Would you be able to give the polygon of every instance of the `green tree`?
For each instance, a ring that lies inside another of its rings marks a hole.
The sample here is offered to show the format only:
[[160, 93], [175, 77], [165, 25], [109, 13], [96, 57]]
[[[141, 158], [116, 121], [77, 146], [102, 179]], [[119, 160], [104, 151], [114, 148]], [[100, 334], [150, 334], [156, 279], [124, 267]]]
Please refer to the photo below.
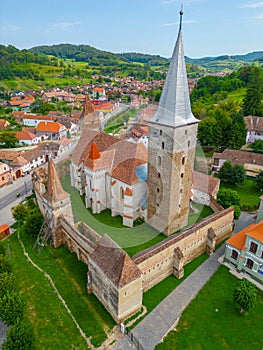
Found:
[[255, 286], [252, 283], [245, 279], [241, 279], [243, 280], [238, 281], [234, 289], [233, 295], [234, 301], [238, 306], [240, 308], [240, 312], [248, 311], [255, 307], [257, 304], [257, 290]]
[[257, 186], [260, 190], [263, 190], [263, 171], [260, 171], [256, 177], [255, 176], [255, 180], [254, 180]]
[[15, 132], [9, 131], [5, 131], [1, 133], [0, 134], [0, 143], [1, 143], [7, 148], [12, 148], [16, 147], [19, 141], [17, 137], [15, 136]]
[[15, 291], [8, 291], [0, 300], [0, 317], [1, 321], [5, 323], [9, 326], [14, 324], [16, 323], [18, 319], [22, 319], [24, 314], [25, 306], [25, 302], [22, 296], [20, 295]]
[[232, 173], [232, 163], [229, 161], [225, 161], [221, 168], [220, 169], [218, 173], [218, 177], [222, 180], [228, 182], [230, 180]]
[[240, 198], [237, 192], [233, 190], [229, 189], [221, 188], [220, 189], [218, 192], [217, 199], [218, 203], [222, 205], [225, 208], [227, 208], [233, 205], [240, 205]]
[[7, 340], [3, 343], [2, 348], [4, 350], [28, 350], [32, 349], [33, 339], [33, 331], [31, 325], [30, 325], [24, 321], [21, 321], [16, 323], [8, 330], [7, 335]]
[[233, 190], [230, 189], [220, 188], [219, 192], [218, 190], [217, 200], [219, 204], [226, 208], [233, 206], [234, 208], [234, 215], [235, 219], [238, 219], [241, 213], [240, 206], [240, 198], [237, 192]]
[[243, 107], [244, 115], [260, 116], [261, 118], [263, 115], [263, 106], [262, 102], [263, 96], [262, 88], [263, 82], [263, 77], [262, 70], [258, 68], [256, 69], [254, 69], [254, 70], [249, 83], [247, 89], [246, 95], [243, 101]]
[[14, 291], [15, 289], [15, 279], [13, 274], [8, 272], [2, 272], [4, 273], [0, 273], [0, 299], [9, 291]]
[[24, 227], [24, 232], [29, 235], [35, 237], [38, 235], [42, 225], [43, 221], [43, 217], [42, 213], [38, 210], [37, 210], [26, 217]]
[[28, 209], [27, 205], [23, 204], [19, 204], [15, 206], [12, 211], [12, 214], [14, 218], [19, 224], [23, 224], [29, 212]]
[[0, 274], [5, 273], [11, 273], [12, 271], [12, 266], [10, 261], [6, 255], [0, 254]]
[[231, 149], [240, 149], [246, 142], [247, 129], [245, 121], [242, 113], [238, 112], [232, 111], [231, 116], [232, 121], [231, 126], [231, 131], [229, 135], [228, 145], [227, 147]]
[[263, 140], [257, 140], [252, 144], [251, 144], [250, 148], [253, 149], [254, 152], [257, 153], [261, 153], [262, 155], [263, 151]]
[[240, 165], [237, 164], [232, 167], [231, 182], [234, 184], [242, 184], [244, 181], [246, 177], [246, 173], [244, 167], [243, 167]]

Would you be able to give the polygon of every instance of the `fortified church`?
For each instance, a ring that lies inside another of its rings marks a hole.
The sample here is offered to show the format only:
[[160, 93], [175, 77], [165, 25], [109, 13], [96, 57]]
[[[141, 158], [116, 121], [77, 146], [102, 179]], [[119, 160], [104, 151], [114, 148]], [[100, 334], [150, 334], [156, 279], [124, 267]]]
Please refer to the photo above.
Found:
[[[46, 229], [40, 232], [37, 243], [40, 247], [50, 238], [55, 248], [63, 244], [76, 253], [78, 258], [88, 265], [87, 290], [96, 296], [118, 323], [140, 310], [142, 306], [142, 297], [144, 292], [171, 274], [179, 278], [183, 277], [185, 265], [203, 252], [212, 253], [216, 244], [232, 234], [233, 222], [233, 208], [224, 209], [211, 198], [210, 205], [214, 213], [191, 227], [183, 229], [187, 224], [193, 183], [197, 183], [196, 178], [199, 176], [195, 173], [193, 182], [193, 171], [198, 122], [191, 111], [182, 39], [182, 13], [181, 11], [179, 31], [157, 112], [149, 121], [149, 136], [148, 151], [142, 143], [137, 144], [116, 138], [98, 130], [99, 121], [87, 97], [82, 116], [83, 133], [73, 153], [70, 167], [71, 185], [78, 189], [81, 195], [85, 195], [85, 205], [97, 214], [107, 208], [111, 210], [112, 216], [122, 215], [124, 225], [131, 226], [137, 218], [142, 217], [150, 225], [168, 236], [177, 231], [182, 231], [131, 257], [110, 238], [106, 234], [102, 237], [90, 227], [82, 223], [74, 223], [69, 194], [63, 190], [52, 159], [50, 159], [47, 173], [43, 170], [36, 171], [33, 175], [34, 187], [39, 206], [45, 218]], [[203, 175], [201, 179], [207, 179], [207, 189], [210, 185], [209, 177]]]
[[193, 115], [191, 110], [182, 39], [182, 13], [181, 15], [179, 32], [156, 115], [148, 121], [149, 131], [148, 156], [145, 146], [140, 143], [136, 144], [118, 139], [105, 133], [96, 131], [92, 121], [96, 120], [94, 111], [90, 102], [87, 97], [82, 117], [83, 132], [79, 142], [73, 153], [71, 167], [71, 185], [78, 189], [81, 195], [85, 194], [86, 207], [91, 208], [93, 213], [98, 213], [107, 208], [111, 209], [112, 216], [119, 215], [123, 216], [123, 224], [127, 226], [133, 226], [133, 222], [140, 216], [152, 226], [165, 234], [169, 235], [186, 226], [188, 217], [197, 132], [198, 121]]

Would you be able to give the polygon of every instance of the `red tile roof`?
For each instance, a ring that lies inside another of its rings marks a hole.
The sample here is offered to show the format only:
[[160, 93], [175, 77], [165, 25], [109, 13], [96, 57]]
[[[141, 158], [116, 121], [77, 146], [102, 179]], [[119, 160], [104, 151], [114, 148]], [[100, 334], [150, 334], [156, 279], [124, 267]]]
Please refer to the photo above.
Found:
[[36, 128], [36, 131], [40, 132], [48, 132], [59, 133], [63, 127], [64, 128], [65, 128], [64, 125], [63, 125], [58, 122], [40, 122]]
[[212, 196], [213, 196], [218, 193], [220, 183], [220, 179], [195, 171], [193, 171], [192, 179], [193, 185], [193, 189], [196, 190], [206, 193]]
[[37, 137], [36, 136], [36, 135], [33, 134], [29, 132], [23, 131], [19, 132], [16, 132], [16, 136], [18, 139], [19, 140], [32, 140]]
[[98, 243], [98, 244], [94, 251], [89, 257], [90, 261], [96, 264], [102, 271], [109, 280], [111, 280], [114, 285], [121, 288], [135, 280], [141, 277], [141, 271], [124, 250], [119, 247], [112, 239], [105, 234]]

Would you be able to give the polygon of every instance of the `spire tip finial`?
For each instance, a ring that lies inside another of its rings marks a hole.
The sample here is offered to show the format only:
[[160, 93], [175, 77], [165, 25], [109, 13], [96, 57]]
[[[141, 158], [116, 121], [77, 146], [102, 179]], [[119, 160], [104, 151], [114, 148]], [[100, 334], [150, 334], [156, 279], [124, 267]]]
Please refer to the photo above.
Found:
[[182, 27], [182, 17], [184, 12], [183, 11], [183, 6], [181, 3], [180, 17], [180, 31]]

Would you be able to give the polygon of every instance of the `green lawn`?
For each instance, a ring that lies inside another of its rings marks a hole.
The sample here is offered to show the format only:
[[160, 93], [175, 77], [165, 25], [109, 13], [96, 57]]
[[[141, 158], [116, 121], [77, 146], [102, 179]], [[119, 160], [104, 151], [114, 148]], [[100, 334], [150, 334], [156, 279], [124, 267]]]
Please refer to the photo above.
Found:
[[[73, 212], [75, 216], [75, 222], [81, 221], [90, 226], [102, 235], [106, 233], [109, 236], [115, 241], [131, 256], [167, 238], [166, 236], [151, 227], [146, 222], [132, 228], [122, 225], [122, 219], [120, 216], [112, 217], [110, 210], [106, 210], [98, 214], [93, 215], [84, 205], [83, 201], [77, 189], [71, 187], [69, 177], [67, 174], [61, 181], [64, 190], [70, 194], [71, 198]], [[210, 215], [212, 212], [210, 208], [204, 206], [199, 206], [201, 212], [197, 214], [191, 213], [189, 217], [189, 225], [200, 220], [206, 216]]]
[[[36, 343], [35, 349], [45, 349], [54, 350], [61, 349], [61, 343], [64, 349], [78, 349], [83, 350], [88, 348], [86, 343], [81, 336], [76, 326], [55, 293], [49, 282], [42, 273], [33, 267], [26, 259], [23, 254], [16, 233], [3, 243], [9, 246], [18, 288], [27, 301], [26, 318], [29, 319], [33, 326]], [[46, 248], [41, 252], [40, 256], [36, 256], [32, 250], [32, 242], [21, 233], [22, 239], [25, 245], [27, 251], [34, 262], [50, 275], [54, 282], [56, 287], [60, 293], [85, 334], [92, 337], [91, 341], [93, 345], [98, 346], [107, 338], [106, 332], [110, 331], [114, 327], [115, 322], [94, 295], [88, 295], [86, 288], [86, 282], [87, 266], [78, 260], [75, 254], [68, 251], [66, 247], [61, 247], [57, 249], [50, 248]]]
[[260, 201], [259, 197], [263, 194], [259, 191], [255, 184], [253, 179], [249, 178], [246, 178], [243, 184], [239, 185], [235, 185], [227, 183], [223, 181], [221, 181], [220, 186], [220, 188], [228, 188], [234, 190], [238, 193], [240, 197], [241, 207], [242, 210], [252, 210], [252, 211], [257, 209]]
[[258, 297], [258, 306], [246, 316], [240, 314], [234, 304], [232, 299], [233, 291], [237, 279], [231, 275], [226, 267], [221, 266], [217, 272], [203, 288], [197, 296], [186, 309], [182, 315], [175, 331], [170, 332], [163, 342], [156, 347], [156, 350], [167, 350], [172, 349], [181, 350], [220, 350], [224, 349], [231, 350], [235, 349], [244, 350], [262, 350], [262, 343], [263, 305], [263, 292], [259, 290]]

